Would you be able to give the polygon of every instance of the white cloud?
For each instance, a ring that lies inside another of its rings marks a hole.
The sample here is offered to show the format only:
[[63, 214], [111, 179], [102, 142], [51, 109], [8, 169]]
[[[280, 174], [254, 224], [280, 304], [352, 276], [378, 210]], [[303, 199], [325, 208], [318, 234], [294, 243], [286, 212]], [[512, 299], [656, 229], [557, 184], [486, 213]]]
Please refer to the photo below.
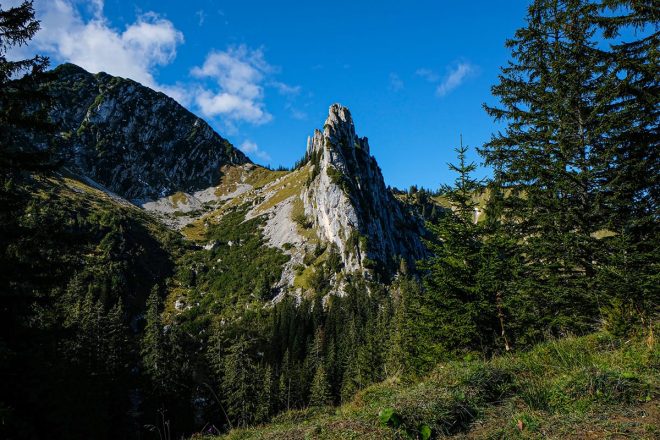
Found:
[[204, 115], [211, 117], [221, 115], [233, 120], [244, 120], [256, 124], [261, 124], [269, 121], [273, 118], [265, 109], [264, 103], [248, 99], [241, 96], [225, 92], [221, 92], [216, 94], [207, 90], [201, 90], [195, 97], [196, 103]]
[[265, 161], [270, 161], [271, 159], [270, 155], [266, 152], [260, 149], [254, 141], [246, 140], [240, 145], [239, 149], [246, 154], [250, 156], [255, 156]]
[[194, 77], [201, 79], [209, 79], [214, 83], [212, 89], [204, 88], [197, 93], [195, 101], [202, 113], [208, 117], [223, 117], [230, 123], [243, 120], [255, 124], [262, 124], [268, 122], [272, 119], [272, 115], [266, 111], [264, 101], [264, 83], [266, 76], [277, 70], [266, 62], [261, 49], [252, 50], [244, 45], [236, 47], [231, 47], [225, 51], [215, 51], [210, 53], [202, 66], [193, 68], [191, 72]]
[[[160, 67], [170, 64], [176, 57], [178, 48], [184, 41], [184, 36], [171, 21], [153, 12], [144, 13], [123, 29], [113, 27], [103, 12], [104, 0], [34, 0], [37, 17], [41, 22], [41, 29], [27, 47], [14, 48], [9, 56], [14, 58], [32, 56], [35, 52], [52, 57], [55, 63], [68, 62], [76, 64], [93, 73], [104, 71], [112, 75], [129, 78], [168, 95], [190, 109], [210, 118], [218, 118], [228, 132], [237, 132], [237, 123], [244, 122], [258, 125], [272, 121], [272, 116], [266, 109], [264, 92], [266, 88], [275, 90], [290, 99], [299, 94], [302, 88], [277, 81], [272, 77], [280, 70], [267, 62], [261, 49], [251, 49], [244, 45], [230, 47], [223, 51], [211, 51], [201, 66], [195, 67], [190, 72], [193, 77], [174, 84], [163, 84], [158, 81], [156, 75]], [[20, 5], [22, 0], [6, 0], [1, 3], [6, 8]], [[200, 26], [207, 16], [205, 11], [197, 11]]]
[[404, 84], [400, 77], [395, 73], [390, 73], [389, 78], [389, 89], [396, 92], [401, 90], [404, 88]]
[[444, 96], [462, 84], [466, 78], [476, 72], [476, 68], [468, 62], [462, 62], [450, 69], [448, 73], [436, 90], [437, 96]]
[[130, 78], [150, 87], [167, 91], [166, 87], [160, 88], [154, 77], [155, 68], [168, 64], [175, 58], [177, 46], [183, 42], [183, 34], [175, 28], [172, 22], [152, 12], [139, 16], [135, 22], [127, 26], [123, 31], [113, 28], [103, 14], [103, 0], [88, 0], [83, 4], [91, 12], [92, 18], [85, 20], [78, 9], [79, 2], [68, 0], [36, 0], [35, 5], [37, 17], [41, 22], [41, 29], [30, 43], [29, 50], [46, 54], [61, 62], [72, 62], [94, 73], [104, 71], [110, 74]]

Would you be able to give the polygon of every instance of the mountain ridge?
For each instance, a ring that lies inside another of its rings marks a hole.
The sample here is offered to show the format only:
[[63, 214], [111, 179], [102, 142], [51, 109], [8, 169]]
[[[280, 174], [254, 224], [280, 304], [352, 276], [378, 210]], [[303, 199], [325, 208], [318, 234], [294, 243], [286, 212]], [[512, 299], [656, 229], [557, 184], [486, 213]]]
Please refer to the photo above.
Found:
[[104, 73], [92, 74], [73, 64], [66, 63], [59, 66], [46, 74], [38, 88], [50, 96], [53, 104], [49, 114], [65, 146], [65, 165], [138, 205], [182, 190], [194, 191], [211, 185], [220, 178], [220, 167], [226, 164], [242, 164], [251, 162], [246, 156], [218, 134], [204, 121], [184, 108], [173, 99], [131, 80], [113, 76]]
[[[368, 139], [358, 136], [349, 110], [339, 104], [331, 104], [322, 130], [317, 130], [308, 138], [304, 160], [297, 169], [286, 172], [272, 171], [254, 164], [202, 120], [186, 110], [172, 99], [135, 82], [103, 73], [92, 74], [73, 64], [63, 64], [51, 71], [39, 87], [55, 101], [51, 115], [67, 152], [65, 166], [88, 183], [108, 190], [145, 209], [190, 239], [199, 241], [211, 224], [216, 223], [231, 209], [246, 205], [246, 220], [264, 215], [263, 233], [268, 244], [291, 256], [277, 287], [280, 292], [291, 288], [303, 293], [307, 288], [307, 281], [328, 256], [337, 257], [339, 266], [331, 277], [332, 291], [342, 293], [345, 274], [358, 273], [370, 277], [377, 275], [387, 279], [395, 273], [402, 259], [411, 266], [426, 253], [420, 237], [424, 234], [423, 220], [386, 187], [380, 168], [371, 154]], [[318, 253], [312, 266], [310, 253]]]

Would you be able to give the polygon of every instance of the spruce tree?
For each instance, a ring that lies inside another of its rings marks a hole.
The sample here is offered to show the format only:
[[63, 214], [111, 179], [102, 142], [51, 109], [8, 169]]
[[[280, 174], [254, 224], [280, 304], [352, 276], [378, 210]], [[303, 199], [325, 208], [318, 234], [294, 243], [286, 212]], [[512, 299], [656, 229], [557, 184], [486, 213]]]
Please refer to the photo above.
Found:
[[437, 361], [437, 357], [449, 355], [459, 350], [476, 350], [483, 346], [482, 323], [488, 322], [492, 315], [491, 304], [478, 287], [476, 276], [479, 270], [481, 242], [479, 226], [476, 222], [475, 209], [477, 205], [475, 201], [481, 190], [480, 183], [471, 176], [477, 165], [467, 162], [466, 157], [469, 148], [461, 143], [455, 150], [458, 158], [458, 163], [449, 165], [450, 170], [457, 174], [453, 187], [446, 186], [441, 190], [450, 205], [437, 224], [429, 223], [428, 228], [435, 238], [427, 243], [433, 255], [419, 266], [425, 271], [420, 314], [428, 321], [420, 331], [429, 332], [424, 337], [432, 340], [428, 350], [432, 355], [430, 362]]
[[585, 331], [594, 327], [598, 313], [598, 292], [595, 285], [602, 245], [593, 234], [604, 227], [602, 179], [609, 165], [606, 154], [608, 131], [601, 121], [610, 97], [603, 93], [610, 83], [602, 53], [594, 42], [596, 6], [584, 0], [535, 0], [529, 7], [526, 26], [518, 30], [507, 45], [512, 51], [513, 60], [505, 67], [492, 91], [502, 104], [485, 108], [495, 120], [507, 122], [506, 130], [496, 134], [480, 151], [486, 163], [495, 169], [495, 184], [504, 192], [502, 219], [518, 245], [518, 257], [524, 261], [524, 272], [515, 287], [520, 303], [532, 305], [521, 311], [528, 326], [522, 337], [530, 342], [546, 332]]
[[291, 364], [289, 352], [287, 349], [282, 359], [278, 384], [279, 409], [289, 411], [292, 407], [292, 399], [291, 392], [292, 388], [291, 384], [292, 378]]
[[477, 289], [481, 292], [481, 296], [487, 299], [490, 312], [490, 319], [481, 322], [481, 332], [485, 340], [490, 342], [494, 351], [510, 351], [513, 347], [513, 336], [524, 333], [526, 323], [519, 318], [532, 315], [528, 308], [534, 304], [516, 302], [520, 298], [516, 293], [515, 287], [519, 281], [519, 273], [518, 244], [508, 231], [502, 219], [502, 206], [503, 194], [499, 187], [491, 184], [487, 189], [488, 200], [484, 209], [480, 230], [481, 236], [481, 244], [479, 256], [479, 268], [476, 275]]
[[261, 379], [259, 383], [260, 387], [260, 391], [257, 399], [254, 420], [257, 423], [262, 423], [268, 421], [271, 415], [275, 400], [273, 394], [273, 375], [271, 365], [266, 365], [259, 368], [259, 372], [261, 376]]
[[166, 341], [161, 314], [161, 301], [158, 286], [154, 286], [147, 300], [146, 309], [146, 323], [141, 343], [141, 352], [142, 362], [146, 372], [157, 393], [163, 394], [167, 393], [169, 380], [167, 364], [168, 362]]
[[247, 426], [255, 421], [256, 401], [259, 392], [257, 385], [260, 381], [258, 374], [258, 369], [250, 353], [250, 342], [242, 335], [237, 341], [230, 346], [225, 357], [222, 384], [222, 389], [226, 411], [237, 426]]
[[37, 150], [28, 147], [29, 143], [26, 133], [32, 136], [41, 136], [46, 145], [52, 144], [52, 136], [42, 136], [52, 134], [53, 128], [48, 122], [46, 112], [50, 100], [35, 89], [36, 79], [47, 69], [49, 62], [47, 58], [37, 55], [29, 59], [11, 60], [7, 58], [7, 52], [12, 48], [24, 46], [33, 38], [40, 28], [40, 22], [36, 19], [32, 1], [25, 1], [18, 6], [7, 9], [0, 9], [0, 124], [3, 128], [0, 132], [0, 175], [3, 179], [2, 186], [6, 186], [8, 180], [18, 172], [24, 170], [36, 171], [54, 168], [55, 164], [50, 147]]
[[125, 315], [122, 301], [119, 299], [105, 317], [103, 329], [106, 347], [104, 359], [106, 371], [114, 378], [122, 377], [127, 366], [129, 353], [129, 330], [125, 320]]
[[332, 397], [328, 380], [324, 366], [321, 364], [317, 366], [311, 386], [310, 393], [310, 401], [309, 406], [314, 407], [319, 407], [332, 404]]
[[[660, 195], [660, 29], [660, 8], [655, 1], [648, 0], [642, 1], [604, 0], [596, 20], [606, 37], [614, 40], [605, 56], [609, 67], [610, 87], [606, 90], [610, 100], [603, 123], [607, 124], [609, 133], [607, 151], [611, 163], [604, 176], [604, 196], [608, 223], [606, 228], [609, 233], [603, 239], [607, 244], [608, 256], [600, 272], [600, 284], [608, 293], [605, 322], [611, 328], [631, 327], [635, 324], [649, 325], [657, 303], [660, 267], [659, 248], [658, 208]], [[635, 36], [622, 38], [620, 34], [626, 27], [635, 29]]]

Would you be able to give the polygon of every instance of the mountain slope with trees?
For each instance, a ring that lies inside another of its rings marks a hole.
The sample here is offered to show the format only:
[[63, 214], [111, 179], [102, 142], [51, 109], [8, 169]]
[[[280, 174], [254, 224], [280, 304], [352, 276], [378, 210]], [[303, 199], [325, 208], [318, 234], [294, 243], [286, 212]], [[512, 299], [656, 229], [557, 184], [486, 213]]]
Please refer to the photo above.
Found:
[[[506, 127], [478, 150], [495, 174], [488, 182], [475, 181], [462, 142], [450, 170], [456, 182], [432, 194], [415, 188], [406, 193], [387, 189], [365, 138], [357, 138], [349, 110], [333, 104], [323, 131], [316, 130], [303, 159], [290, 170], [272, 170], [254, 165], [198, 119], [169, 99], [132, 82], [63, 65], [48, 74], [44, 58], [13, 62], [5, 58], [7, 48], [27, 42], [39, 30], [30, 1], [0, 12], [0, 108], [1, 133], [0, 240], [0, 373], [10, 379], [0, 391], [0, 436], [11, 438], [162, 438], [225, 433], [234, 438], [351, 438], [431, 438], [454, 435], [470, 438], [607, 435], [615, 428], [645, 439], [657, 434], [658, 394], [658, 209], [658, 79], [659, 10], [653, 1], [533, 0], [525, 24], [507, 43], [513, 55], [492, 91], [498, 102], [485, 110]], [[184, 121], [174, 133], [163, 130], [163, 108], [175, 109]], [[180, 150], [191, 142], [201, 149], [179, 169]], [[130, 157], [116, 154], [125, 140], [133, 140]], [[134, 153], [145, 168], [124, 168]], [[630, 42], [620, 35], [633, 27], [638, 31]], [[154, 179], [137, 182], [144, 171]]]

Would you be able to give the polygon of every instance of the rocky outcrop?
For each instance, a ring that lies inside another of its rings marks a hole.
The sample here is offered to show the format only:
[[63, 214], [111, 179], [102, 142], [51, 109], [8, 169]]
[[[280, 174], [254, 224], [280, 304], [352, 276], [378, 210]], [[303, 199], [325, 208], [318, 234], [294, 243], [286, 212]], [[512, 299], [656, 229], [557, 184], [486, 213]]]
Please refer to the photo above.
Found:
[[112, 191], [138, 204], [164, 197], [179, 191], [191, 193], [217, 184], [220, 177], [220, 167], [227, 164], [242, 164], [250, 162], [247, 157], [211, 129], [208, 124], [185, 109], [171, 98], [132, 81], [102, 73], [94, 75], [75, 65], [65, 64], [53, 70], [41, 85], [41, 89], [53, 98], [53, 107], [50, 114], [67, 150], [66, 165], [74, 171], [97, 182]]
[[313, 168], [308, 185], [302, 196], [306, 214], [314, 223], [320, 237], [338, 246], [346, 269], [350, 271], [378, 266], [393, 268], [401, 258], [411, 261], [424, 257], [425, 250], [420, 240], [422, 226], [417, 218], [410, 215], [386, 187], [380, 169], [371, 154], [367, 137], [360, 138], [356, 135], [353, 120], [348, 109], [336, 103], [330, 109], [323, 131], [316, 130], [308, 142], [306, 156]]

